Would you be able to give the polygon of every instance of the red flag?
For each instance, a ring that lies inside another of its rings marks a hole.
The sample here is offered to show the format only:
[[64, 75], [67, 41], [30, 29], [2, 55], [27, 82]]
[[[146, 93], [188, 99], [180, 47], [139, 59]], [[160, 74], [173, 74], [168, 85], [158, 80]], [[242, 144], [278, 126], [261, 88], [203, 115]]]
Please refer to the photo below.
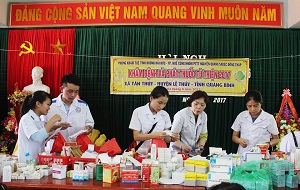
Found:
[[60, 93], [61, 79], [66, 73], [72, 73], [73, 66], [75, 29], [41, 29], [37, 30], [9, 30], [8, 49], [7, 87], [8, 93], [12, 93], [14, 90], [14, 85], [17, 81], [19, 84], [19, 89], [21, 90], [26, 86], [32, 84], [31, 72], [34, 66], [38, 66], [43, 67], [44, 73], [42, 83], [50, 87], [51, 94], [54, 98]]

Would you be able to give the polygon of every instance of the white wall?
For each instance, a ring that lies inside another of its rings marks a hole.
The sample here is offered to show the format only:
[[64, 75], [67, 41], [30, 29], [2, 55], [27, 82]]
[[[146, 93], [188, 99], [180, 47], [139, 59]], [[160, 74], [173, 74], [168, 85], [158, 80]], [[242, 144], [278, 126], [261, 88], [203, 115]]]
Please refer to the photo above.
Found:
[[7, 16], [8, 4], [8, 0], [0, 0], [0, 8], [1, 6], [0, 11], [0, 28], [3, 27], [7, 27]]
[[288, 21], [288, 27], [291, 28], [300, 28], [300, 13], [299, 15], [300, 9], [300, 0], [289, 0], [288, 3], [288, 13], [287, 17], [289, 18]]

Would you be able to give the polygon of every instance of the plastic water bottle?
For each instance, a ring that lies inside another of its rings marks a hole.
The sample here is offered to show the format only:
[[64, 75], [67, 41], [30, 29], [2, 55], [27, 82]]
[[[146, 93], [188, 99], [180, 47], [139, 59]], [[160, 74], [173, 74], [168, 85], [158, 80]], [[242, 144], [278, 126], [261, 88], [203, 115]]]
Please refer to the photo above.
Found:
[[26, 159], [26, 163], [29, 165], [35, 165], [35, 161], [32, 159], [30, 153], [27, 152], [25, 155]]

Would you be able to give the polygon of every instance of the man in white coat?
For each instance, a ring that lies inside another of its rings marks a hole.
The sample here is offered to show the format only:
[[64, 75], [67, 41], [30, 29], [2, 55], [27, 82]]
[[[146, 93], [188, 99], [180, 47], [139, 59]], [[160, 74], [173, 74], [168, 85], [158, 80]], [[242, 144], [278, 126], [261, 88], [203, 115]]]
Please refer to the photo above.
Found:
[[89, 134], [92, 132], [94, 125], [94, 121], [92, 116], [88, 105], [85, 101], [77, 99], [76, 97], [79, 93], [80, 84], [80, 80], [78, 76], [74, 74], [66, 74], [62, 79], [62, 84], [61, 89], [62, 93], [56, 98], [53, 99], [50, 109], [46, 117], [42, 118], [44, 122], [47, 122], [53, 115], [58, 114], [62, 117], [60, 125], [71, 125], [67, 129], [60, 132], [64, 137], [66, 141], [74, 140], [76, 139], [70, 139], [68, 138], [81, 130], [87, 130], [85, 134]]

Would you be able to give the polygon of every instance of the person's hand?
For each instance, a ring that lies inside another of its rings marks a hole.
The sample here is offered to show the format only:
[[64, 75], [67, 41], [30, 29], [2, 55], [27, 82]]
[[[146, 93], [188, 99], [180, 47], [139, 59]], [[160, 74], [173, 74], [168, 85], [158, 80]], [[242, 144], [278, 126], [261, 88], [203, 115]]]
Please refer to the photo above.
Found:
[[239, 139], [239, 144], [244, 148], [246, 148], [248, 144], [246, 140], [242, 138]]
[[48, 121], [54, 123], [58, 121], [61, 121], [61, 119], [60, 115], [56, 114]]
[[72, 127], [70, 123], [64, 122], [62, 123], [61, 124], [60, 122], [59, 127], [61, 127], [61, 130], [64, 130], [70, 127]]
[[156, 133], [152, 133], [154, 137], [155, 138], [159, 138], [163, 139], [167, 136], [166, 132], [154, 132]]
[[192, 149], [189, 147], [185, 145], [183, 145], [181, 146], [182, 152], [187, 153], [189, 153]]
[[180, 139], [180, 137], [179, 133], [172, 133], [171, 140], [173, 142], [174, 142]]
[[93, 127], [89, 125], [90, 126], [86, 126], [85, 129], [88, 131], [84, 134], [88, 135], [92, 132], [93, 128]]
[[203, 151], [204, 150], [195, 149], [194, 156], [196, 155], [200, 155], [201, 157], [201, 155]]
[[[51, 139], [56, 139], [58, 136], [58, 134], [57, 134], [53, 136], [52, 135]], [[50, 137], [54, 132], [54, 130], [53, 130], [48, 133]]]
[[72, 123], [64, 122], [57, 122], [53, 125], [52, 130], [57, 130], [55, 129], [61, 128], [61, 130], [64, 130], [68, 128], [68, 127], [72, 127], [71, 124]]

